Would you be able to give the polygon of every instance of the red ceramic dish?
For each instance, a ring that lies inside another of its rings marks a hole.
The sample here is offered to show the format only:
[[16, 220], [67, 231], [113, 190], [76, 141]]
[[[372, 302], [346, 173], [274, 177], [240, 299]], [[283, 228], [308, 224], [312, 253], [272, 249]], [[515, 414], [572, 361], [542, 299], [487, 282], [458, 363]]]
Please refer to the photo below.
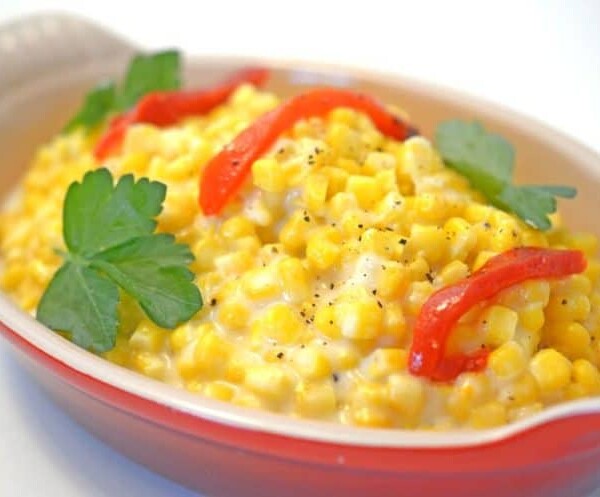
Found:
[[[252, 411], [199, 397], [115, 366], [79, 348], [46, 329], [0, 294], [0, 333], [14, 346], [15, 354], [58, 404], [91, 432], [126, 455], [187, 486], [214, 496], [329, 496], [458, 497], [585, 496], [600, 484], [600, 398], [560, 405], [512, 425], [481, 432], [428, 433], [415, 431], [362, 429], [294, 419], [268, 413]], [[42, 50], [32, 52], [32, 60], [4, 64], [0, 78], [0, 147], [5, 157], [0, 175], [0, 197], [16, 187], [25, 162], [39, 143], [54, 133], [77, 103], [81, 94], [102, 75], [119, 73], [133, 47], [82, 21], [63, 17], [41, 17], [22, 21], [40, 33]], [[579, 186], [578, 200], [565, 206], [564, 212], [571, 225], [600, 233], [600, 222], [590, 216], [583, 220], [576, 212], [598, 212], [600, 201], [595, 192], [600, 184], [600, 158], [582, 146], [534, 121], [465, 96], [413, 81], [346, 68], [326, 69], [303, 63], [259, 61], [273, 68], [274, 78], [269, 88], [286, 95], [304, 85], [319, 83], [336, 84], [364, 89], [387, 101], [397, 100], [415, 117], [426, 134], [443, 118], [475, 116], [510, 139], [519, 150], [519, 168], [529, 180], [541, 182], [546, 178]], [[239, 59], [190, 59], [188, 81], [209, 84], [242, 63]], [[83, 37], [95, 51], [93, 57], [76, 42]], [[5, 126], [14, 115], [19, 115], [17, 125]], [[13, 25], [3, 29], [16, 33], [21, 26]], [[533, 169], [531, 165], [544, 163], [544, 171]]]

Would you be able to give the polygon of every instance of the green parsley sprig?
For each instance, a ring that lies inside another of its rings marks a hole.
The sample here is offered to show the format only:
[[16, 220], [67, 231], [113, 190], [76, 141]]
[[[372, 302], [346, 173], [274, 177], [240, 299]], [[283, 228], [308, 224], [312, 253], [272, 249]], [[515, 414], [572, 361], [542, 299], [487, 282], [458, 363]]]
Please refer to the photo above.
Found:
[[112, 81], [101, 83], [88, 93], [79, 112], [64, 127], [63, 132], [69, 132], [81, 127], [90, 129], [102, 123], [112, 112], [122, 112], [131, 108], [142, 96], [153, 91], [174, 90], [179, 89], [181, 85], [181, 64], [179, 51], [169, 50], [150, 54], [140, 54], [135, 56], [130, 63], [124, 80], [120, 88]]
[[455, 170], [468, 179], [472, 186], [484, 194], [491, 204], [503, 210], [514, 214], [533, 227], [544, 231], [550, 229], [552, 225], [548, 215], [556, 211], [557, 204], [556, 197], [573, 198], [577, 192], [575, 188], [564, 186], [555, 186], [535, 185], [517, 186], [512, 183], [515, 153], [511, 144], [501, 136], [488, 132], [478, 122], [464, 122], [457, 119], [440, 123], [435, 133], [435, 145], [447, 166]]
[[171, 329], [188, 320], [202, 307], [202, 297], [193, 282], [193, 273], [187, 268], [194, 258], [188, 246], [176, 243], [172, 235], [154, 233], [156, 226], [155, 217], [161, 212], [166, 193], [166, 185], [143, 178], [136, 182], [131, 175], [123, 176], [114, 187], [113, 178], [108, 169], [98, 169], [85, 175], [81, 183], [74, 182], [69, 188], [64, 202], [63, 217], [63, 235], [68, 252], [64, 254], [65, 262], [53, 277], [42, 298], [37, 311], [37, 319], [54, 330], [69, 333], [73, 342], [85, 348], [98, 352], [107, 351], [114, 347], [119, 324], [118, 311], [120, 292], [124, 292], [136, 301], [150, 319], [159, 326]]

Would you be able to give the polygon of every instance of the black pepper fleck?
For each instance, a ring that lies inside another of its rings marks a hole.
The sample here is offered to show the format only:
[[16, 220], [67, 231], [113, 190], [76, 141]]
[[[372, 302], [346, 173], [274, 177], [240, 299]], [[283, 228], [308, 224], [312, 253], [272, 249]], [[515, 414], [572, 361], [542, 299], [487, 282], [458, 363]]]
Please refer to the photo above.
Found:
[[402, 245], [406, 245], [407, 243], [407, 239], [405, 238], [401, 238], [399, 241], [400, 244]]
[[339, 381], [339, 377], [338, 374], [334, 373], [332, 374], [332, 378], [334, 382], [338, 382]]
[[561, 303], [562, 305], [566, 305], [567, 303], [567, 299], [562, 299]]
[[335, 285], [333, 282], [329, 284], [331, 285], [329, 286], [330, 290], [333, 290], [335, 286]]
[[211, 307], [212, 306], [216, 306], [217, 302], [217, 299], [216, 298], [212, 298], [210, 302]]
[[283, 352], [279, 352], [277, 355], [278, 360], [279, 359], [283, 359], [284, 355], [284, 353]]

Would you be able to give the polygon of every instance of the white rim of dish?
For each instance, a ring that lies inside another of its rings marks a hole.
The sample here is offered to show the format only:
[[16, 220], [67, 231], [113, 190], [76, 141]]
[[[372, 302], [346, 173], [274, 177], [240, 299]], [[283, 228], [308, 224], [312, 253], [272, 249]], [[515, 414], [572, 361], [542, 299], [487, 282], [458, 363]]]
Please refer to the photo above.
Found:
[[[573, 401], [547, 408], [540, 413], [504, 426], [481, 431], [454, 430], [446, 432], [431, 432], [419, 430], [357, 428], [333, 423], [298, 419], [265, 411], [246, 409], [200, 396], [144, 376], [111, 363], [75, 345], [47, 328], [16, 306], [4, 293], [0, 291], [0, 321], [20, 337], [62, 364], [96, 380], [136, 396], [196, 417], [237, 428], [318, 442], [368, 447], [408, 449], [436, 449], [479, 446], [504, 440], [551, 421], [586, 414], [600, 413], [600, 397]], [[500, 118], [513, 122], [518, 116], [529, 133], [551, 135], [566, 153], [579, 156], [586, 155], [585, 164], [600, 177], [600, 168], [594, 168], [593, 164], [600, 164], [600, 157], [592, 150], [536, 120], [500, 106], [439, 85], [373, 70], [367, 70], [349, 65], [322, 64], [301, 60], [281, 60], [258, 57], [216, 56], [188, 57], [193, 63], [203, 61], [227, 65], [254, 62], [289, 70], [295, 67], [328, 73], [344, 72], [360, 77], [376, 80], [411, 82], [436, 93], [443, 92], [446, 100], [467, 98], [473, 107], [485, 106]], [[27, 88], [21, 88], [21, 96], [25, 95]], [[105, 36], [115, 38], [108, 31]], [[124, 48], [133, 48], [124, 43]]]

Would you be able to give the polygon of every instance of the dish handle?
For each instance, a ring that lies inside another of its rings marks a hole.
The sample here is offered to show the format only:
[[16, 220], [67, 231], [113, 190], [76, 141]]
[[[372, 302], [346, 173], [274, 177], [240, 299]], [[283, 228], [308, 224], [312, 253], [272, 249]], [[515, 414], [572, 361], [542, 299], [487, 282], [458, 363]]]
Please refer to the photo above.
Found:
[[61, 13], [41, 13], [22, 17], [8, 23], [0, 25], [0, 60], [2, 60], [2, 68], [0, 72], [0, 88], [4, 94], [25, 82], [62, 70], [71, 71], [81, 66], [82, 62], [103, 59], [114, 55], [122, 57], [124, 53], [130, 53], [134, 48], [133, 44], [98, 25], [85, 19]]

